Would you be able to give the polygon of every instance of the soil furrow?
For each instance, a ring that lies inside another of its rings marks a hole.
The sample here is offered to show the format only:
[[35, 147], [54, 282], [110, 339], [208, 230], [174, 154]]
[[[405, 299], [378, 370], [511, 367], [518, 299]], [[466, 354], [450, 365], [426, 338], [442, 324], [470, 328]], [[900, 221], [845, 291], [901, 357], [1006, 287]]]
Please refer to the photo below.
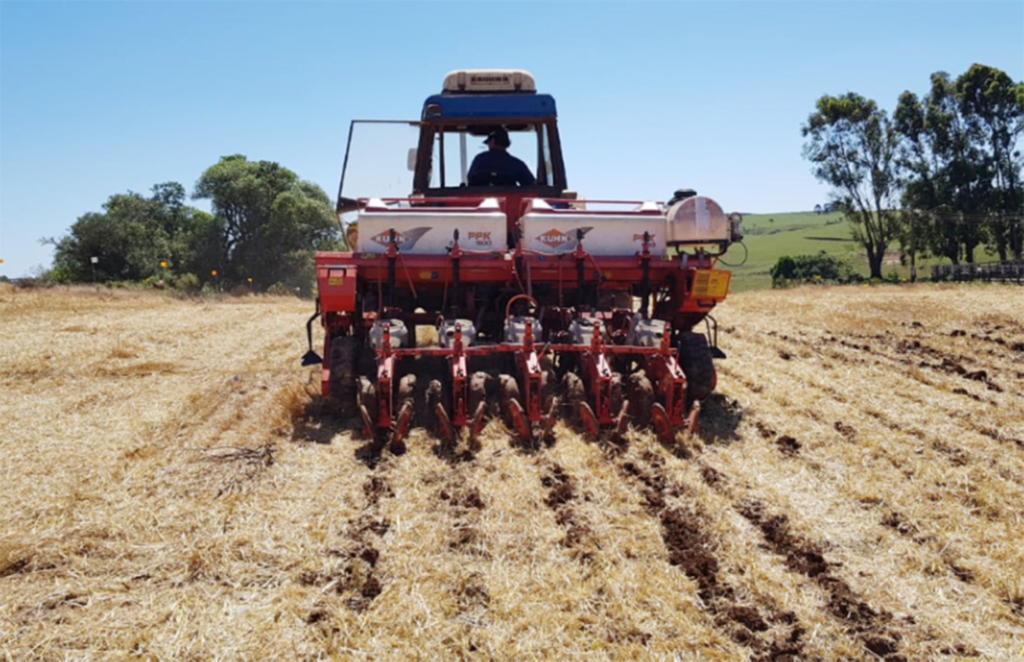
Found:
[[574, 501], [578, 498], [576, 481], [566, 473], [557, 462], [545, 463], [541, 484], [548, 491], [544, 501], [546, 506], [555, 512], [557, 524], [563, 528], [565, 532], [563, 543], [571, 551], [572, 557], [581, 562], [593, 561], [595, 551], [599, 544], [592, 529], [583, 517], [574, 506]]
[[[915, 543], [928, 546], [932, 552], [939, 556], [954, 577], [966, 583], [973, 583], [975, 578], [973, 571], [965, 569], [958, 565], [951, 547], [951, 541], [935, 535], [917, 536], [918, 528], [908, 523], [898, 511], [889, 509], [880, 517], [881, 524], [904, 536], [910, 536]], [[761, 437], [774, 443], [782, 455], [789, 457], [797, 457], [803, 445], [795, 438], [786, 434], [781, 434], [752, 415], [749, 419]], [[961, 450], [945, 446], [940, 442], [934, 442], [932, 447], [940, 453], [951, 456], [951, 465], [962, 466], [966, 463]], [[724, 477], [705, 463], [702, 468], [702, 476], [710, 486], [715, 487], [723, 481]], [[852, 440], [856, 437], [856, 429], [837, 420], [833, 427], [845, 437]], [[875, 511], [879, 506], [879, 500], [875, 499], [861, 500], [857, 501], [865, 511]]]
[[[1006, 468], [1007, 460], [999, 462], [989, 456], [977, 458], [963, 449], [949, 444], [938, 438], [929, 438], [920, 429], [911, 428], [881, 411], [869, 409], [863, 411], [873, 423], [896, 435], [905, 435], [918, 441], [911, 452], [893, 444], [871, 447], [869, 457], [887, 462], [872, 462], [870, 469], [872, 474], [892, 472], [891, 484], [903, 484], [917, 492], [922, 489], [912, 487], [918, 477], [914, 466], [919, 466], [923, 450], [919, 442], [926, 442], [938, 458], [944, 458], [955, 469], [972, 472], [969, 491], [948, 493], [950, 478], [938, 477], [932, 481], [933, 489], [926, 491], [926, 497], [946, 519], [960, 511], [968, 518], [980, 522], [965, 525], [974, 528], [981, 527], [983, 521], [997, 520], [1018, 508], [1015, 504], [1024, 502], [1015, 465]], [[747, 414], [762, 436], [773, 441], [781, 455], [792, 458], [802, 455], [801, 450], [804, 445], [791, 435], [779, 434], [771, 427]], [[832, 427], [846, 440], [858, 447], [858, 430], [848, 423], [836, 421]], [[938, 536], [930, 540], [933, 548], [943, 550], [942, 555], [947, 560], [950, 555], [951, 541]], [[819, 384], [815, 379], [800, 375], [792, 380], [826, 391], [832, 388], [829, 384]], [[875, 509], [881, 499], [872, 497], [865, 500], [858, 496], [854, 501], [862, 504], [865, 509]], [[996, 489], [1003, 496], [998, 502], [983, 496]], [[813, 471], [818, 459], [806, 457], [802, 459]], [[970, 552], [965, 549], [962, 554], [978, 553], [982, 557], [988, 556], [985, 547]], [[857, 424], [862, 433], [871, 433], [870, 428], [862, 424]], [[968, 464], [977, 464], [977, 470], [972, 469]], [[952, 573], [959, 578], [964, 573]]]
[[[873, 407], [860, 409], [893, 433], [905, 434], [929, 443], [955, 466], [963, 466], [973, 462], [982, 464], [999, 472], [1015, 472], [1019, 463], [1004, 457], [1001, 453], [993, 453], [994, 448], [985, 448], [980, 456], [954, 445], [951, 438], [928, 435], [919, 427], [906, 425], [903, 421]], [[814, 373], [804, 372], [787, 373], [788, 380], [827, 394], [835, 402], [841, 403], [870, 401], [866, 396], [872, 394], [861, 391], [859, 387], [838, 381], [822, 382]], [[1018, 440], [985, 427], [971, 416], [962, 413], [959, 418], [967, 428], [1002, 445], [1009, 443], [1016, 447], [1024, 447]], [[930, 405], [928, 401], [902, 391], [892, 391], [892, 397], [909, 401], [908, 406], [919, 407]], [[726, 367], [723, 372], [734, 376], [753, 392], [759, 393], [760, 389], [750, 375], [734, 375]], [[847, 439], [853, 441], [855, 437], [852, 427], [840, 420], [834, 423], [834, 428]], [[820, 421], [820, 411], [802, 413]], [[787, 398], [778, 402], [787, 408], [791, 402]]]
[[[950, 508], [947, 504], [952, 495], [946, 494], [948, 484], [937, 482], [934, 490], [926, 491], [930, 500], [921, 501], [921, 491], [917, 486], [928, 487], [927, 472], [922, 472], [922, 460], [915, 454], [890, 456], [892, 469], [898, 472], [895, 484], [889, 482], [882, 477], [887, 471], [887, 464], [874, 461], [867, 466], [871, 474], [877, 474], [868, 479], [866, 474], [862, 481], [880, 481], [887, 486], [904, 485], [898, 491], [887, 496], [886, 491], [868, 496], [866, 492], [855, 491], [849, 501], [857, 505], [866, 512], [876, 510], [892, 499], [897, 503], [913, 500], [916, 510], [926, 511], [914, 515], [914, 521], [926, 520], [930, 525], [928, 534], [918, 534], [908, 537], [917, 545], [923, 545], [929, 550], [928, 555], [935, 560], [929, 567], [943, 569], [949, 577], [972, 586], [975, 595], [989, 594], [988, 598], [994, 598], [1010, 606], [1014, 594], [1012, 590], [1008, 592], [1005, 585], [995, 580], [1000, 569], [1006, 562], [999, 561], [1009, 553], [1015, 553], [1008, 549], [990, 549], [986, 543], [973, 543], [962, 535], [952, 536], [942, 533], [948, 525], [938, 524], [945, 521], [951, 524], [957, 520], [957, 513], [963, 510], [957, 506]], [[775, 449], [783, 457], [793, 457], [792, 450], [799, 446], [801, 456], [809, 445], [791, 435], [780, 435], [773, 427], [786, 428], [776, 423], [760, 421], [749, 413], [746, 417], [763, 438], [774, 445], [781, 445], [782, 449]], [[968, 494], [967, 499], [975, 498], [976, 506], [969, 505], [962, 511], [973, 520], [986, 509], [992, 513], [985, 518], [997, 518], [1007, 511], [1000, 503], [979, 501], [978, 497], [985, 498], [983, 492], [974, 497]], [[838, 421], [835, 427], [845, 439], [856, 440], [876, 435], [868, 425], [856, 421], [857, 429], [848, 423]], [[812, 446], [810, 456], [802, 460], [813, 470], [820, 473], [822, 469], [815, 469], [819, 462], [833, 453], [828, 452], [828, 447], [815, 442]], [[891, 454], [882, 447], [871, 446], [871, 457], [885, 457]], [[916, 638], [927, 639], [937, 626], [932, 624], [924, 627]], [[973, 651], [977, 645], [958, 644], [949, 650]], [[722, 483], [723, 479], [717, 473], [705, 471], [713, 483]], [[982, 523], [956, 526], [982, 532]], [[779, 416], [772, 416], [773, 420], [786, 419], [786, 404], [778, 410]], [[894, 530], [900, 527], [899, 521], [891, 521], [882, 525]], [[775, 397], [768, 391], [764, 391], [758, 398]], [[984, 472], [978, 478], [984, 481], [989, 481]], [[880, 521], [886, 520], [885, 510], [879, 516]], [[858, 466], [858, 462], [850, 461], [848, 467]], [[972, 618], [968, 613], [962, 613], [961, 618]], [[989, 563], [983, 561], [986, 556], [992, 556]], [[939, 456], [944, 455], [940, 449], [934, 449]], [[997, 489], [1004, 491], [1005, 485], [1001, 483]], [[958, 518], [963, 522], [963, 514]], [[970, 557], [969, 565], [964, 565]], [[851, 455], [844, 451], [843, 456]], [[999, 510], [992, 511], [992, 506]], [[980, 577], [985, 578], [979, 583]]]
[[833, 574], [831, 566], [825, 561], [821, 546], [803, 539], [793, 534], [788, 525], [788, 517], [784, 515], [770, 515], [766, 513], [764, 505], [756, 501], [750, 501], [740, 505], [739, 512], [762, 531], [773, 552], [785, 558], [787, 567], [814, 580], [829, 595], [826, 607], [831, 614], [847, 623], [850, 629], [863, 643], [867, 650], [889, 662], [906, 662], [908, 658], [898, 653], [901, 634], [890, 627], [894, 617], [886, 611], [873, 609], [856, 594], [844, 581]]
[[361, 485], [366, 504], [360, 515], [347, 521], [339, 533], [340, 537], [321, 553], [324, 557], [318, 570], [302, 570], [297, 577], [299, 585], [317, 588], [320, 596], [305, 618], [305, 622], [319, 630], [327, 641], [339, 634], [341, 626], [332, 611], [334, 603], [339, 602], [353, 612], [364, 612], [384, 590], [376, 569], [380, 559], [379, 540], [390, 528], [390, 523], [379, 515], [381, 500], [395, 498], [383, 470], [377, 470]]
[[663, 540], [671, 563], [696, 582], [701, 603], [714, 621], [734, 641], [753, 650], [752, 660], [778, 662], [814, 659], [804, 650], [802, 641], [807, 631], [792, 612], [781, 612], [771, 600], [763, 596], [755, 596], [755, 602], [741, 600], [729, 582], [716, 552], [718, 548], [705, 514], [692, 503], [682, 504], [684, 497], [691, 496], [686, 487], [666, 478], [662, 470], [664, 459], [655, 453], [647, 452], [638, 459], [615, 458], [621, 475], [640, 485], [646, 511], [661, 522]]

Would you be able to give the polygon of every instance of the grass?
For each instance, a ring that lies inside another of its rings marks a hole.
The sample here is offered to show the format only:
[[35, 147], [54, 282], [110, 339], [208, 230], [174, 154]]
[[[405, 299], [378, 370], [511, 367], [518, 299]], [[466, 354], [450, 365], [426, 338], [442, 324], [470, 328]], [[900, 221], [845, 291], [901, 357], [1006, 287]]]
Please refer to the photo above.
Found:
[[[846, 260], [860, 276], [868, 277], [870, 273], [863, 248], [851, 239], [851, 226], [840, 213], [817, 214], [812, 212], [774, 214], [751, 214], [744, 216], [742, 227], [745, 235], [744, 245], [748, 251], [745, 262], [743, 246], [732, 246], [724, 261], [741, 266], [730, 267], [722, 263], [722, 267], [733, 271], [730, 291], [737, 292], [771, 288], [770, 270], [781, 256], [813, 255], [822, 251]], [[893, 274], [905, 280], [910, 280], [910, 265], [899, 263], [899, 245], [893, 244], [883, 266], [883, 276]], [[929, 279], [932, 265], [949, 263], [943, 258], [924, 258], [919, 256], [917, 262], [918, 279]], [[976, 261], [990, 260], [979, 247], [976, 252]]]
[[299, 367], [309, 304], [285, 297], [194, 302], [129, 291], [0, 289], [0, 478], [0, 654], [10, 659], [746, 659], [897, 660], [1015, 659], [1024, 647], [1024, 553], [1019, 544], [1019, 514], [1024, 506], [1024, 304], [1018, 286], [807, 288], [734, 295], [716, 311], [728, 360], [719, 362], [719, 392], [704, 404], [701, 435], [664, 448], [645, 430], [632, 430], [624, 447], [589, 442], [559, 424], [555, 445], [532, 453], [511, 448], [507, 429], [493, 421], [473, 458], [440, 458], [425, 431], [413, 431], [407, 455], [374, 460], [349, 422], [333, 419], [317, 397], [317, 373]]
[[[857, 246], [850, 238], [849, 226], [838, 213], [819, 214], [808, 212], [801, 213], [745, 215], [742, 226], [745, 235], [744, 244], [747, 251], [746, 261], [740, 266], [732, 267], [722, 266], [733, 271], [730, 289], [735, 292], [771, 288], [770, 270], [780, 257], [807, 254], [816, 254], [821, 251], [844, 257], [852, 262], [856, 262]], [[743, 247], [734, 246], [724, 258], [730, 264], [742, 262], [744, 254]]]

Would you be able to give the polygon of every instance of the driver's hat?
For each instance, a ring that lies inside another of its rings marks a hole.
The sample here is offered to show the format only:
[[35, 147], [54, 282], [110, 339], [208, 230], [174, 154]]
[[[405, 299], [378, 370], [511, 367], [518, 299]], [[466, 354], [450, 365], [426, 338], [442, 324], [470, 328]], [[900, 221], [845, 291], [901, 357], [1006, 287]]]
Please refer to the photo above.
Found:
[[497, 127], [488, 134], [484, 144], [488, 144], [493, 139], [497, 145], [503, 147], [509, 147], [511, 143], [508, 132], [502, 127]]

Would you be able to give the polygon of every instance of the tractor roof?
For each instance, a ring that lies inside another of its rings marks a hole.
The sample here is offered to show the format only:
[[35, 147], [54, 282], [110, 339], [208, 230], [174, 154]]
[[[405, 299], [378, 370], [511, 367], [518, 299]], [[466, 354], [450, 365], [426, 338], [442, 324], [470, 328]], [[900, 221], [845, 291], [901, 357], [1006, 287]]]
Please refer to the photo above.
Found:
[[442, 88], [443, 92], [450, 93], [536, 92], [535, 81], [531, 73], [524, 70], [455, 70], [446, 75]]
[[496, 69], [492, 70], [457, 70], [446, 74], [441, 94], [429, 96], [424, 104], [422, 119], [453, 119], [548, 118], [556, 116], [555, 102], [551, 95], [537, 95], [534, 77], [529, 71]]
[[533, 93], [457, 94], [437, 94], [429, 97], [424, 102], [422, 120], [438, 119], [531, 118], [552, 118], [557, 116], [554, 98], [550, 95]]

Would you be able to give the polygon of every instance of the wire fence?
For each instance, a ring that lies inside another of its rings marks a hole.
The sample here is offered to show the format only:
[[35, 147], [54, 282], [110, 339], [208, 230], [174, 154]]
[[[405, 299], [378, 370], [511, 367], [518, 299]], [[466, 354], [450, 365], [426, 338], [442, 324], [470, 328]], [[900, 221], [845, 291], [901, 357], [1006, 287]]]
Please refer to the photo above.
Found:
[[1014, 282], [1018, 284], [1024, 284], [1024, 262], [991, 262], [948, 265], [936, 265], [932, 267], [932, 281], [954, 281], [959, 282], [981, 280], [987, 281]]

